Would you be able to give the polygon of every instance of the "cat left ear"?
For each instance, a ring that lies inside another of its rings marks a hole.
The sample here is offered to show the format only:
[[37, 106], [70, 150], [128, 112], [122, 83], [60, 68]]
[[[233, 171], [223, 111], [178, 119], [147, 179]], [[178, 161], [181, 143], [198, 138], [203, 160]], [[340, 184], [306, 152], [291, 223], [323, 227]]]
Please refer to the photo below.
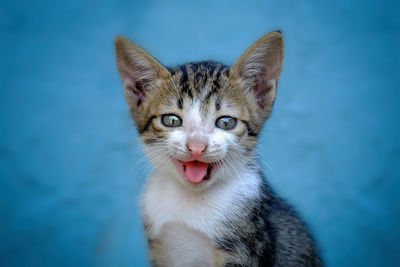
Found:
[[124, 92], [130, 106], [134, 110], [140, 106], [147, 99], [148, 95], [152, 93], [162, 81], [168, 79], [171, 75], [169, 71], [150, 55], [138, 46], [122, 36], [118, 36], [115, 42], [117, 66], [124, 85]]
[[261, 109], [265, 109], [269, 112], [272, 107], [276, 94], [277, 86], [282, 68], [283, 62], [283, 57], [284, 49], [282, 36], [280, 32], [272, 32], [261, 38], [248, 49], [231, 68], [231, 73], [236, 75], [243, 81], [245, 85], [255, 96], [257, 104]]

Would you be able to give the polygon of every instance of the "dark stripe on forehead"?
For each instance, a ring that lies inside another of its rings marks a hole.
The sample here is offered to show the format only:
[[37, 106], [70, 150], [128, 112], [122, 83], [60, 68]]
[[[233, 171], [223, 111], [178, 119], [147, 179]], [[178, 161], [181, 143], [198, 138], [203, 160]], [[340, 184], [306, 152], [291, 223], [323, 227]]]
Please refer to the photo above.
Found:
[[192, 99], [196, 96], [201, 95], [201, 91], [206, 90], [206, 98], [203, 100], [209, 101], [210, 98], [219, 91], [223, 83], [222, 78], [227, 76], [229, 72], [229, 68], [223, 64], [213, 61], [205, 61], [199, 62], [188, 63], [184, 65], [180, 65], [172, 71], [170, 70], [173, 74], [178, 76], [179, 81], [180, 95], [183, 99], [185, 94]]
[[186, 65], [182, 65], [178, 67], [178, 69], [181, 75], [180, 79], [180, 83], [182, 84], [187, 82], [188, 80], [188, 74], [186, 69]]
[[227, 76], [229, 76], [230, 72], [230, 69], [229, 68], [225, 68], [224, 70], [224, 74]]
[[213, 87], [216, 88], [220, 88], [220, 84], [219, 80], [221, 73], [221, 69], [220, 67], [217, 71], [217, 72], [214, 79], [213, 80]]
[[215, 107], [217, 111], [218, 110], [221, 108], [221, 103], [220, 99], [217, 99], [215, 103]]
[[208, 71], [210, 77], [214, 75], [214, 73], [218, 66], [219, 66], [221, 65], [215, 62], [207, 62], [206, 67]]
[[206, 101], [204, 102], [208, 102], [213, 95], [217, 93], [218, 89], [219, 88], [212, 88], [207, 94], [204, 100]]
[[193, 94], [190, 88], [188, 77], [188, 73], [187, 66], [185, 65], [183, 65], [179, 67], [179, 69], [181, 73], [180, 84], [182, 87], [182, 91], [183, 93], [188, 95], [192, 100], [193, 98]]
[[249, 136], [259, 136], [257, 135], [259, 134], [254, 132], [249, 124], [249, 122], [245, 120], [242, 120], [242, 122], [246, 125], [247, 131]]
[[177, 101], [177, 105], [179, 109], [182, 109], [183, 107], [183, 99], [180, 95]]
[[198, 66], [199, 68], [198, 63], [192, 63], [190, 66], [193, 73], [196, 73], [198, 70]]
[[217, 68], [216, 66], [213, 70], [213, 72], [209, 79], [212, 79], [212, 84], [211, 89], [206, 96], [205, 101], [209, 101], [210, 98], [215, 94], [217, 94], [221, 87], [219, 79], [220, 79], [222, 71], [224, 70], [224, 66], [219, 64]]
[[194, 86], [197, 90], [197, 92], [200, 88], [204, 87], [207, 77], [205, 71], [200, 68], [201, 69], [197, 71], [194, 76]]
[[139, 133], [142, 134], [148, 130], [152, 122], [152, 120], [156, 118], [157, 116], [154, 115], [150, 117], [146, 122], [143, 128], [139, 129]]

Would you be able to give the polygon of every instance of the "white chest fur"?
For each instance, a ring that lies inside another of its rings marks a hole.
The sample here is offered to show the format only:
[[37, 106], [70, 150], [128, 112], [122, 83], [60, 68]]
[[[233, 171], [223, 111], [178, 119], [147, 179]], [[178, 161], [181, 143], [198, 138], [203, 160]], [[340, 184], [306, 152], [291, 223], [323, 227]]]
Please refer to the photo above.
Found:
[[175, 172], [168, 173], [159, 171], [154, 172], [149, 178], [142, 200], [142, 211], [145, 218], [150, 227], [148, 234], [150, 238], [157, 238], [164, 224], [168, 222], [176, 222], [183, 223], [190, 227], [206, 234], [210, 237], [215, 237], [224, 231], [222, 222], [233, 216], [240, 216], [241, 209], [243, 209], [243, 201], [258, 195], [259, 191], [260, 178], [255, 173], [248, 170], [244, 170], [239, 173], [240, 177], [234, 177], [224, 182], [212, 186], [203, 192], [197, 192], [183, 186], [177, 179], [177, 177], [171, 177]]

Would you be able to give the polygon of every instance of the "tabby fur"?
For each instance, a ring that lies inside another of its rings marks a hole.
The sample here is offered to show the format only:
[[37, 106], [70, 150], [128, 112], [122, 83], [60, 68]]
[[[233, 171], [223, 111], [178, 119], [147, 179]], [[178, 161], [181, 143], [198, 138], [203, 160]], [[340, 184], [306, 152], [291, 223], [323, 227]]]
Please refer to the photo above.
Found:
[[[264, 178], [258, 165], [255, 150], [260, 133], [271, 112], [283, 63], [283, 40], [280, 32], [272, 32], [259, 40], [246, 51], [232, 67], [213, 61], [189, 63], [172, 68], [166, 68], [137, 45], [122, 37], [117, 37], [116, 44], [117, 65], [123, 82], [124, 92], [146, 153], [155, 168], [148, 180], [142, 198], [142, 213], [150, 248], [151, 259], [154, 266], [322, 266], [313, 240], [305, 226], [293, 209], [274, 193]], [[171, 157], [183, 162], [191, 159], [189, 142], [202, 142], [205, 147], [201, 158], [216, 170], [209, 178], [199, 183], [184, 181], [172, 162]], [[216, 128], [216, 120], [222, 116], [230, 116], [237, 120], [236, 127], [227, 131]], [[183, 120], [182, 126], [174, 128], [164, 126], [161, 117], [166, 114], [174, 114]]]

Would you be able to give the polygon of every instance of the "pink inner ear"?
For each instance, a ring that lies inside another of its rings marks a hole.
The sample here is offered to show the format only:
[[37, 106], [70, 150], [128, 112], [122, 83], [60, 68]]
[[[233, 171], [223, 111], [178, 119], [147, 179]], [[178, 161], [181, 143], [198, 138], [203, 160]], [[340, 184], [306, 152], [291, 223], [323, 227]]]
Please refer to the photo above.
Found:
[[263, 109], [267, 103], [266, 102], [268, 98], [267, 95], [270, 91], [271, 90], [271, 86], [268, 83], [268, 82], [261, 80], [259, 76], [258, 80], [257, 78], [253, 86], [253, 90], [254, 90], [257, 102], [258, 105]]
[[135, 98], [136, 102], [136, 106], [138, 107], [141, 105], [145, 98], [145, 93], [142, 87], [142, 83], [140, 82], [136, 82], [135, 86], [127, 86], [127, 89], [133, 93], [133, 97]]

